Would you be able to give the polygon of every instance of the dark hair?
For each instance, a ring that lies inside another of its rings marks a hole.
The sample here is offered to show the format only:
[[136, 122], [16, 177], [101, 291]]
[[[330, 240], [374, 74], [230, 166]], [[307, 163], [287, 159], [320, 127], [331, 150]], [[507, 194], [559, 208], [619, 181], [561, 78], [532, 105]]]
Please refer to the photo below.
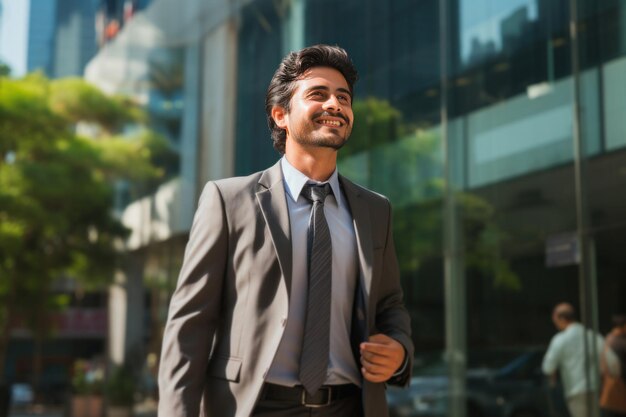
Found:
[[557, 317], [568, 322], [572, 322], [576, 320], [576, 315], [574, 307], [568, 303], [562, 303], [557, 305], [555, 309], [556, 318]]
[[274, 74], [267, 90], [265, 104], [268, 126], [271, 132], [274, 147], [279, 153], [284, 154], [285, 150], [286, 134], [285, 130], [278, 127], [271, 116], [271, 111], [274, 106], [279, 106], [289, 112], [291, 99], [296, 86], [295, 82], [308, 70], [315, 67], [328, 67], [333, 68], [340, 72], [346, 80], [352, 96], [354, 84], [358, 78], [357, 72], [346, 51], [338, 46], [320, 45], [314, 45], [295, 52], [289, 53], [283, 60]]

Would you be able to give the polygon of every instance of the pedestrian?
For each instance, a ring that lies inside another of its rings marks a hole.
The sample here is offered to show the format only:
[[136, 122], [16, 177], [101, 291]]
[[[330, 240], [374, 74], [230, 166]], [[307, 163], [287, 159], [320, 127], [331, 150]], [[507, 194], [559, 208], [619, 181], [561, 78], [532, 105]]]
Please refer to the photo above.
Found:
[[593, 405], [597, 400], [599, 385], [599, 362], [597, 358], [602, 351], [604, 342], [601, 336], [586, 328], [576, 320], [575, 309], [570, 303], [560, 303], [553, 309], [552, 321], [559, 332], [553, 337], [543, 360], [542, 368], [544, 373], [548, 375], [552, 384], [556, 383], [558, 371], [561, 380], [566, 401], [571, 417], [584, 417], [591, 416]]
[[249, 176], [208, 182], [201, 196], [191, 231], [176, 289], [172, 297], [163, 342], [159, 377], [160, 417], [196, 417], [202, 413], [211, 417], [284, 416], [388, 417], [385, 393], [385, 384], [408, 385], [413, 353], [408, 314], [404, 306], [391, 227], [391, 207], [387, 198], [356, 185], [336, 171], [337, 153], [349, 138], [354, 122], [352, 100], [357, 73], [346, 51], [336, 46], [316, 45], [286, 55], [272, 78], [266, 94], [266, 113], [275, 149], [283, 156], [274, 166]]
[[601, 366], [603, 377], [603, 385], [600, 400], [600, 406], [603, 412], [606, 417], [626, 417], [626, 315], [614, 315], [613, 320], [614, 327], [611, 332], [607, 335], [603, 352], [601, 358]]

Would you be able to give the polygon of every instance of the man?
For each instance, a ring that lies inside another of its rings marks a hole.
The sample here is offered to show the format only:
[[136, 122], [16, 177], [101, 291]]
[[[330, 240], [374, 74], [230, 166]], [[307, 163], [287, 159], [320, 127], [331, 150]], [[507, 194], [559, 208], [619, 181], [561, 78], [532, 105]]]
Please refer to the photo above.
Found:
[[[549, 376], [553, 385], [556, 383], [556, 375], [559, 371], [568, 408], [572, 417], [583, 417], [592, 415], [595, 400], [597, 396], [599, 383], [599, 364], [598, 355], [602, 352], [603, 344], [603, 337], [587, 329], [575, 319], [575, 311], [572, 305], [568, 303], [560, 303], [553, 309], [552, 320], [555, 326], [560, 331], [552, 339], [543, 361], [542, 368], [544, 373]], [[585, 336], [587, 340], [585, 349]]]
[[348, 139], [353, 125], [352, 99], [357, 73], [344, 49], [319, 44], [287, 55], [273, 76], [266, 97], [266, 112], [275, 148], [285, 156], [274, 166], [251, 176], [208, 182], [201, 196], [165, 330], [159, 379], [160, 391], [159, 416], [164, 417], [198, 416], [202, 410], [209, 417], [280, 416], [387, 417], [385, 384], [408, 385], [413, 354], [409, 318], [403, 304], [397, 262], [391, 230], [391, 208], [387, 199], [352, 183], [336, 172], [337, 152]]

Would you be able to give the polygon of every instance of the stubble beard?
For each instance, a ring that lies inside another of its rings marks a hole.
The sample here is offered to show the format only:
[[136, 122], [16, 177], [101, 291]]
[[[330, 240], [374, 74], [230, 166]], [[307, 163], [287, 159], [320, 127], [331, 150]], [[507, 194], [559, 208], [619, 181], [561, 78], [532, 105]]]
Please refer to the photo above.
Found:
[[[339, 136], [338, 129], [331, 129], [332, 136], [318, 131], [302, 132], [294, 132], [293, 138], [295, 142], [303, 146], [323, 147], [330, 148], [337, 150], [341, 149], [347, 141], [351, 133], [351, 129], [349, 125], [344, 136]], [[312, 123], [316, 123], [313, 120]]]
[[337, 150], [341, 149], [347, 141], [347, 137], [344, 137], [338, 140], [336, 139], [325, 137], [319, 137], [315, 135], [310, 135], [307, 137], [302, 137], [300, 135], [294, 136], [294, 140], [298, 143], [303, 146], [324, 147], [331, 148]]

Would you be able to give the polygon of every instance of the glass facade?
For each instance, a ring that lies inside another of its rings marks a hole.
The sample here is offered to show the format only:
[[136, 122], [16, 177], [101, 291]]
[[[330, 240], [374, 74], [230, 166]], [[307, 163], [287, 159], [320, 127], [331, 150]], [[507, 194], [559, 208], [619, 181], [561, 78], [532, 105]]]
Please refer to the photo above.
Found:
[[[626, 250], [626, 67], [626, 3], [622, 0], [293, 0], [188, 1], [183, 7], [175, 0], [60, 0], [47, 2], [31, 0], [31, 9], [50, 3], [49, 17], [33, 12], [29, 23], [41, 29], [30, 46], [29, 65], [45, 67], [52, 75], [75, 74], [94, 53], [98, 41], [102, 47], [84, 77], [109, 92], [131, 95], [149, 114], [151, 127], [166, 139], [171, 151], [153, 161], [164, 171], [164, 177], [140, 190], [120, 182], [117, 204], [132, 233], [127, 243], [130, 315], [116, 317], [134, 330], [114, 344], [120, 352], [136, 343], [144, 353], [157, 357], [169, 299], [179, 270], [195, 204], [206, 179], [248, 174], [268, 167], [280, 157], [272, 147], [264, 110], [265, 91], [278, 63], [287, 52], [317, 43], [337, 44], [347, 49], [360, 73], [354, 102], [355, 124], [351, 138], [340, 154], [339, 171], [354, 181], [389, 197], [394, 207], [394, 234], [416, 351], [414, 378], [409, 390], [387, 390], [393, 416], [547, 417], [568, 415], [562, 382], [552, 387], [540, 368], [549, 342], [557, 332], [551, 318], [555, 304], [566, 301], [574, 305], [580, 322], [595, 333], [608, 334], [613, 314], [626, 312], [626, 266], [622, 250]], [[65, 334], [56, 345], [46, 346], [43, 373], [67, 385], [69, 374], [55, 371], [60, 363], [68, 370], [72, 358], [118, 351], [104, 344], [104, 334], [87, 341], [85, 349], [66, 348], [74, 336]], [[25, 381], [30, 374], [28, 336], [19, 336], [11, 348], [12, 364], [7, 375]], [[577, 343], [590, 353], [582, 380], [596, 380], [599, 350], [581, 336]], [[592, 415], [599, 409], [596, 395], [582, 407]], [[47, 24], [54, 20], [58, 29], [53, 37]]]
[[[611, 329], [611, 315], [626, 311], [626, 283], [622, 251], [626, 243], [626, 82], [626, 4], [616, 0], [486, 0], [400, 1], [348, 0], [338, 3], [326, 0], [278, 2], [255, 1], [241, 11], [238, 39], [238, 98], [236, 140], [236, 173], [245, 174], [267, 167], [280, 157], [272, 149], [263, 108], [265, 91], [274, 70], [285, 52], [316, 43], [337, 44], [347, 49], [360, 73], [354, 104], [355, 126], [349, 142], [340, 153], [340, 171], [352, 180], [388, 196], [394, 205], [394, 230], [406, 299], [413, 321], [413, 336], [417, 353], [413, 388], [401, 393], [389, 389], [390, 403], [396, 416], [437, 415], [567, 415], [561, 384], [550, 386], [540, 370], [544, 352], [556, 330], [551, 320], [553, 307], [564, 300], [573, 304], [583, 325], [605, 336]], [[594, 360], [586, 362], [585, 378], [592, 381], [599, 372]], [[595, 360], [600, 353], [581, 337], [580, 342]], [[595, 412], [599, 408], [596, 395], [584, 408]]]

